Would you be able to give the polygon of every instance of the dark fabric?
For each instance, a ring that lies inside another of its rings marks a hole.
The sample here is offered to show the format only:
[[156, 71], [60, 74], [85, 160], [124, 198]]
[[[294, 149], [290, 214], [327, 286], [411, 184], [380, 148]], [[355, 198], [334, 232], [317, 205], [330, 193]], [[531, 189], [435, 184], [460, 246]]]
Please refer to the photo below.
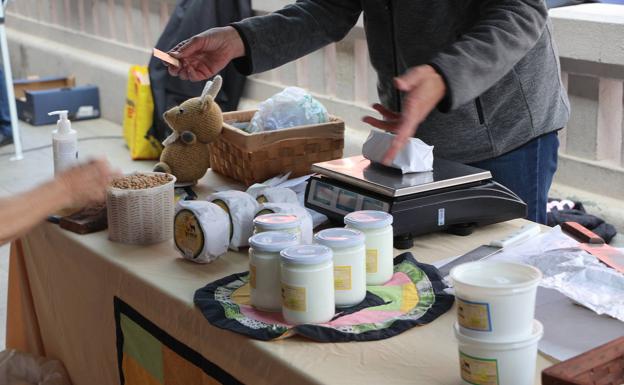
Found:
[[381, 102], [387, 107], [398, 111], [401, 107], [401, 96], [393, 85], [393, 78], [418, 65], [431, 64], [442, 74], [447, 86], [447, 93], [443, 103], [419, 125], [416, 136], [435, 147], [434, 154], [439, 157], [467, 163], [493, 158], [509, 152], [542, 135], [565, 126], [569, 116], [569, 103], [560, 78], [559, 63], [545, 0], [417, 0], [403, 1], [359, 0], [300, 0], [272, 14], [250, 18], [234, 24], [247, 44], [246, 57], [236, 61], [237, 68], [248, 73], [261, 72], [284, 64], [344, 37], [355, 24], [362, 12], [371, 63], [378, 75], [378, 91]]
[[548, 226], [552, 227], [563, 223], [569, 221], [578, 223], [590, 230], [602, 238], [608, 243], [614, 238], [617, 232], [614, 226], [605, 222], [604, 220], [596, 216], [586, 213], [584, 209], [575, 209], [559, 210], [555, 208], [548, 213]]
[[[164, 30], [156, 44], [156, 48], [164, 51], [168, 51], [180, 42], [212, 27], [224, 26], [252, 15], [250, 0], [180, 0], [176, 6]], [[200, 95], [206, 81], [198, 82], [185, 81], [169, 75], [167, 69], [160, 59], [151, 57], [149, 63], [149, 73], [154, 102], [154, 124], [147, 134], [162, 142], [169, 134], [170, 130], [162, 116], [164, 112], [186, 100]], [[220, 73], [223, 78], [223, 86], [216, 100], [223, 111], [229, 111], [236, 110], [244, 87], [245, 76], [241, 74], [230, 64]]]
[[473, 166], [491, 171], [494, 180], [502, 184], [518, 195], [527, 205], [527, 219], [546, 225], [547, 220], [546, 211], [548, 198], [548, 194], [557, 165], [557, 154], [559, 143], [556, 133], [549, 133], [531, 141], [525, 145], [515, 150], [501, 156], [472, 164]]

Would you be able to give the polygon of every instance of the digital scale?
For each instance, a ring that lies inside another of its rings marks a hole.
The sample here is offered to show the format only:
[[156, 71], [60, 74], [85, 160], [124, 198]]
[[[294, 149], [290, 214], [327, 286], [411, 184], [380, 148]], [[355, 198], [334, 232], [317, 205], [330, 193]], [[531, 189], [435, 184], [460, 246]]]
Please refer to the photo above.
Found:
[[510, 190], [494, 181], [490, 172], [463, 164], [438, 158], [434, 159], [433, 171], [403, 174], [398, 170], [374, 163], [360, 155], [347, 158], [318, 163], [312, 166], [313, 175], [306, 188], [305, 203], [306, 207], [327, 215], [331, 221], [342, 224], [346, 213], [362, 210], [379, 210], [393, 214], [394, 245], [398, 250], [413, 247], [413, 236], [444, 230], [461, 235], [469, 235], [474, 227], [496, 223], [526, 216], [526, 204]]

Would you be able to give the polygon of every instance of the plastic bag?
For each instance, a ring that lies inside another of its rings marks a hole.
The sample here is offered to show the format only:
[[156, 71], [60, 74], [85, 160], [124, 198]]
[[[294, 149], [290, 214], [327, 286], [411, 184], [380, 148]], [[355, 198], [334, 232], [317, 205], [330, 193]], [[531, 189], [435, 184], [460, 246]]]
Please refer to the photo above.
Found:
[[[392, 161], [390, 167], [401, 170], [403, 174], [410, 173], [431, 171], [433, 168], [433, 146], [428, 145], [418, 138], [410, 138], [403, 148]], [[372, 130], [362, 147], [362, 153], [364, 157], [374, 162], [380, 163], [393, 142], [395, 135], [389, 133], [376, 131]]]
[[260, 104], [258, 110], [254, 115], [246, 131], [251, 133], [256, 132], [277, 130], [279, 129], [305, 125], [326, 123], [328, 120], [328, 114], [326, 108], [303, 89], [296, 87], [288, 87], [281, 92], [273, 96]]
[[63, 365], [60, 361], [37, 357], [14, 350], [5, 350], [0, 353], [0, 384], [5, 385], [24, 385], [28, 384], [37, 385], [72, 385]]

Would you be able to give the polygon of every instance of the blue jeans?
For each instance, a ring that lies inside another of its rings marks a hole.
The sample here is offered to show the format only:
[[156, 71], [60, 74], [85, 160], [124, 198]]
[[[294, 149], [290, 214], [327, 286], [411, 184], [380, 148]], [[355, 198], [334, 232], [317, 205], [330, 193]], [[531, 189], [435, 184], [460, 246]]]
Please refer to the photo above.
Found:
[[492, 159], [476, 162], [471, 165], [491, 172], [494, 180], [508, 188], [518, 195], [528, 205], [527, 219], [539, 223], [546, 224], [546, 210], [548, 194], [557, 166], [557, 160], [559, 141], [556, 132], [552, 132], [532, 140], [521, 147], [515, 150]]
[[4, 73], [2, 69], [0, 69], [0, 133], [6, 137], [12, 137], [12, 130], [10, 118], [9, 102], [6, 90], [5, 78]]

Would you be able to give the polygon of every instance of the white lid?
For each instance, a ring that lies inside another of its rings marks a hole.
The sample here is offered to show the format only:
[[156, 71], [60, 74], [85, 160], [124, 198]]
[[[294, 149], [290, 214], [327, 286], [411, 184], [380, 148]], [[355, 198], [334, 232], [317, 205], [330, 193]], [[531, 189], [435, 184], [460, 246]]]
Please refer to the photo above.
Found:
[[329, 247], [321, 245], [298, 245], [296, 246], [288, 247], [280, 252], [282, 261], [294, 264], [302, 264], [306, 265], [319, 264], [333, 259], [333, 255], [332, 251]]
[[317, 233], [314, 238], [317, 243], [333, 248], [348, 248], [363, 245], [365, 241], [365, 237], [363, 233], [357, 230], [342, 228], [331, 228], [329, 229], [323, 230]]
[[361, 211], [356, 211], [345, 216], [344, 223], [351, 226], [362, 229], [374, 229], [383, 228], [392, 224], [393, 222], [393, 218], [391, 214], [382, 211], [370, 210], [365, 210]]
[[459, 265], [452, 268], [449, 274], [454, 284], [458, 284], [474, 288], [478, 288], [492, 290], [491, 293], [495, 293], [495, 290], [519, 290], [532, 288], [538, 284], [542, 277], [541, 271], [535, 267], [525, 264], [503, 261], [486, 260], [471, 262]]
[[296, 215], [290, 214], [275, 213], [271, 214], [267, 214], [261, 215], [257, 217], [253, 220], [254, 225], [259, 225], [266, 229], [277, 230], [295, 227], [300, 225], [300, 219]]
[[258, 233], [249, 238], [249, 243], [252, 248], [263, 251], [272, 252], [279, 252], [286, 248], [297, 245], [299, 241], [296, 234], [276, 231], [268, 231], [266, 232]]

